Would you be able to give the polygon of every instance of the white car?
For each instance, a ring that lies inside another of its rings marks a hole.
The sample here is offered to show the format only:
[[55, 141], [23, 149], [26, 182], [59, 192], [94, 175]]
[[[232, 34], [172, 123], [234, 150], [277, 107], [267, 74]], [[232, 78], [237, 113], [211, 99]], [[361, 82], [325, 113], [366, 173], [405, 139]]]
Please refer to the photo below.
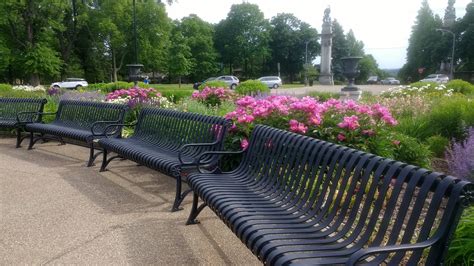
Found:
[[425, 78], [419, 81], [424, 82], [434, 82], [442, 84], [448, 83], [449, 79], [449, 78], [447, 75], [443, 74], [433, 74], [429, 75]]
[[400, 85], [400, 81], [392, 77], [389, 77], [385, 79], [380, 82], [384, 85]]
[[280, 77], [276, 76], [266, 76], [258, 79], [260, 81], [266, 85], [270, 88], [276, 89], [282, 86], [282, 81]]
[[237, 77], [228, 75], [224, 75], [226, 76], [220, 76], [215, 79], [217, 81], [224, 81], [231, 90], [233, 90], [238, 86], [240, 81], [239, 80]]
[[88, 86], [88, 82], [86, 80], [79, 78], [67, 78], [67, 79], [61, 82], [56, 82], [51, 85], [52, 87], [70, 89], [79, 89], [83, 87], [87, 87]]

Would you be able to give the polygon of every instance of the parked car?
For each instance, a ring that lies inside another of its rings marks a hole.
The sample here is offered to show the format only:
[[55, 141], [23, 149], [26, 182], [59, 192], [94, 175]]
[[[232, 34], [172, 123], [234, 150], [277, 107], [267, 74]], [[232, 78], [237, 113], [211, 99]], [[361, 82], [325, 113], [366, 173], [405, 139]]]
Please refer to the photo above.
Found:
[[237, 77], [229, 75], [223, 75], [225, 76], [220, 76], [215, 79], [217, 81], [224, 81], [231, 90], [233, 90], [238, 86], [240, 81], [239, 80]]
[[266, 85], [270, 88], [276, 89], [282, 86], [282, 81], [280, 77], [276, 76], [266, 76], [264, 77], [259, 77], [261, 78], [257, 79]]
[[205, 80], [201, 82], [197, 82], [193, 84], [193, 88], [196, 90], [198, 90], [200, 85], [201, 85], [205, 83], [216, 79], [216, 77], [212, 77], [208, 78]]
[[370, 76], [367, 80], [367, 84], [379, 84], [380, 80], [378, 76]]
[[424, 82], [434, 82], [438, 83], [443, 84], [447, 83], [449, 81], [449, 77], [447, 75], [443, 74], [433, 74], [429, 75], [425, 78], [419, 81]]
[[88, 86], [88, 82], [84, 79], [80, 78], [67, 78], [66, 80], [59, 82], [52, 83], [51, 87], [70, 89], [79, 89], [82, 87], [86, 87]]
[[400, 83], [400, 81], [392, 77], [389, 77], [385, 79], [380, 82], [384, 85], [399, 85]]

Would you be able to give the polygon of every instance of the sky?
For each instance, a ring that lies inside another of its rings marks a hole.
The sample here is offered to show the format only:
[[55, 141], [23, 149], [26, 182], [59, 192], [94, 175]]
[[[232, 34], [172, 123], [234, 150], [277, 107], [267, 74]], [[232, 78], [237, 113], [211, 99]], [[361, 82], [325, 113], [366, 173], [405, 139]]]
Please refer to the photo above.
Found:
[[[406, 51], [412, 27], [416, 19], [417, 13], [421, 6], [422, 0], [291, 0], [247, 0], [246, 2], [257, 4], [268, 20], [280, 13], [291, 13], [301, 20], [309, 24], [320, 32], [325, 8], [331, 7], [331, 19], [336, 19], [342, 26], [346, 33], [352, 29], [357, 39], [365, 43], [365, 52], [374, 56], [378, 63], [380, 68], [386, 69], [401, 68], [406, 61]], [[241, 4], [244, 0], [178, 0], [167, 8], [168, 15], [173, 19], [180, 19], [194, 13], [204, 20], [214, 24], [226, 18], [232, 4]], [[434, 13], [444, 17], [444, 11], [449, 0], [427, 0]], [[457, 18], [464, 16], [466, 5], [472, 0], [457, 0], [455, 4]]]

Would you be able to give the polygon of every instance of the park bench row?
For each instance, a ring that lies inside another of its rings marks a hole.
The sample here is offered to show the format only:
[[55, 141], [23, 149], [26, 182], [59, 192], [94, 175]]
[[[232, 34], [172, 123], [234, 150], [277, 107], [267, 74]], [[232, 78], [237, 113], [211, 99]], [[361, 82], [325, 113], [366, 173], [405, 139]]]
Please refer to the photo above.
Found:
[[[37, 140], [50, 138], [66, 141], [73, 140], [90, 148], [88, 166], [92, 165], [98, 154], [104, 154], [100, 171], [105, 171], [109, 163], [116, 158], [128, 159], [176, 178], [176, 195], [172, 210], [177, 210], [187, 193], [193, 191], [193, 203], [187, 224], [197, 223], [197, 216], [207, 205], [263, 263], [271, 265], [304, 264], [411, 264], [423, 263], [427, 265], [442, 264], [446, 251], [463, 209], [474, 201], [474, 189], [472, 184], [459, 179], [338, 145], [258, 124], [252, 132], [248, 148], [243, 151], [223, 151], [223, 141], [230, 122], [221, 118], [155, 108], [142, 108], [135, 125], [127, 125], [123, 123], [127, 109], [126, 105], [73, 101], [61, 101], [52, 124], [42, 123], [44, 101], [9, 99], [0, 98], [0, 127], [16, 128], [18, 147], [22, 141], [21, 130], [29, 132], [31, 150]], [[220, 157], [231, 154], [242, 154], [240, 164], [233, 170], [224, 173], [218, 166]], [[135, 126], [134, 134], [128, 138], [121, 138], [121, 131], [124, 126]], [[189, 184], [190, 190], [181, 191], [182, 180]]]

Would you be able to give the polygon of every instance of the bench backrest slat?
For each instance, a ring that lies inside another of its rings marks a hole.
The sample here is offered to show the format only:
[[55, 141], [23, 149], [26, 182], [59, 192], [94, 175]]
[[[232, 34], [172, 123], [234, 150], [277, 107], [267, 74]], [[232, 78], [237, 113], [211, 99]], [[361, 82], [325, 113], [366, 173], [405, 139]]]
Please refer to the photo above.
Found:
[[[181, 112], [167, 109], [155, 108], [143, 108], [139, 115], [133, 138], [137, 138], [144, 141], [172, 150], [178, 150], [182, 145], [192, 143], [210, 143], [218, 140], [222, 140], [228, 124], [227, 120], [221, 117], [216, 117], [208, 116], [192, 113]], [[195, 148], [186, 150], [186, 154], [192, 153], [196, 156], [202, 148]], [[221, 145], [215, 148], [221, 148]]]
[[128, 109], [127, 105], [98, 102], [69, 100], [62, 100], [59, 104], [57, 113], [53, 123], [65, 125], [76, 128], [90, 129], [93, 123], [99, 121], [116, 121], [119, 123], [123, 122], [125, 114]]
[[[0, 120], [17, 120], [17, 114], [21, 112], [42, 112], [47, 99], [20, 98], [0, 98]], [[41, 116], [34, 116], [38, 120], [30, 122], [37, 122], [41, 120]]]
[[[255, 182], [259, 182], [261, 190], [273, 195], [279, 195], [280, 202], [309, 220], [323, 230], [320, 234], [345, 236], [345, 242], [354, 242], [354, 248], [359, 248], [420, 242], [432, 237], [447, 238], [456, 226], [456, 218], [462, 209], [461, 202], [462, 194], [472, 189], [471, 184], [452, 177], [396, 161], [383, 158], [357, 150], [266, 126], [258, 125], [253, 130], [248, 149], [236, 171], [246, 172], [246, 175], [255, 177]], [[431, 246], [427, 261], [438, 261], [443, 254], [445, 245]], [[403, 263], [405, 254], [401, 252], [394, 255], [379, 255], [374, 261], [389, 261], [395, 263]], [[410, 253], [410, 261], [417, 262], [424, 251]]]

